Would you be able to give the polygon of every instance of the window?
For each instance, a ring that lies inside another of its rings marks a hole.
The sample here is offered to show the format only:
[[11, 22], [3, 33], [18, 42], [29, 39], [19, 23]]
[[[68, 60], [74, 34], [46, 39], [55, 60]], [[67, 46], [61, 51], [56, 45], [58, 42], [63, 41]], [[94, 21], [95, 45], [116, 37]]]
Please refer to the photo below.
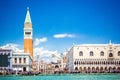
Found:
[[81, 50], [79, 53], [79, 56], [83, 56], [83, 52]]
[[21, 63], [21, 58], [19, 58], [19, 63]]
[[26, 58], [24, 58], [24, 63], [26, 63]]
[[118, 56], [120, 56], [120, 51], [118, 51]]
[[100, 53], [100, 56], [104, 56], [104, 52], [102, 50]]
[[113, 54], [111, 53], [109, 53], [109, 57], [113, 57]]
[[14, 62], [17, 63], [17, 58], [14, 58]]
[[90, 51], [90, 56], [93, 56], [93, 51]]
[[8, 56], [10, 56], [10, 53], [8, 53]]
[[25, 34], [30, 35], [32, 33], [30, 32], [25, 32]]
[[76, 65], [76, 61], [75, 60], [74, 65]]

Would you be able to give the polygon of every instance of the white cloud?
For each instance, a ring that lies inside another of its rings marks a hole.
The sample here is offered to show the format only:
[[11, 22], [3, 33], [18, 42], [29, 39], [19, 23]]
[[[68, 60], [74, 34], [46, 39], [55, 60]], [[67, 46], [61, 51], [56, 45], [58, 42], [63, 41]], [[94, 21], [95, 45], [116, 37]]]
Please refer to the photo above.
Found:
[[[45, 49], [42, 47], [37, 47], [35, 48], [34, 49], [34, 60], [37, 60], [38, 57], [39, 60], [44, 60], [46, 62], [51, 62], [52, 61], [56, 62], [60, 55], [59, 55], [57, 50], [54, 51]], [[53, 53], [55, 55], [56, 56], [52, 58]], [[40, 59], [39, 58], [40, 55]]]
[[5, 45], [0, 47], [0, 48], [5, 49], [11, 49], [16, 52], [23, 52], [23, 50], [21, 50], [17, 47], [20, 45], [9, 43]]
[[43, 42], [46, 42], [47, 40], [47, 38], [45, 37], [42, 38], [38, 39], [40, 38], [36, 38], [34, 43], [35, 45], [36, 46]]
[[67, 37], [68, 38], [72, 38], [76, 36], [72, 34], [56, 34], [52, 37], [57, 38], [63, 38]]

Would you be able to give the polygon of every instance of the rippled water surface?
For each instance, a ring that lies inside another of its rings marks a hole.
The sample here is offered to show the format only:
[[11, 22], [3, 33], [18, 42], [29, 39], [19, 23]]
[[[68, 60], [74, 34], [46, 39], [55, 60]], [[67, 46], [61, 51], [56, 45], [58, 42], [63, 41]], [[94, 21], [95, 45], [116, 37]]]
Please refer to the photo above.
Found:
[[42, 76], [41, 75], [37, 76], [0, 76], [0, 80], [120, 80], [120, 74], [67, 74], [65, 75], [56, 75]]

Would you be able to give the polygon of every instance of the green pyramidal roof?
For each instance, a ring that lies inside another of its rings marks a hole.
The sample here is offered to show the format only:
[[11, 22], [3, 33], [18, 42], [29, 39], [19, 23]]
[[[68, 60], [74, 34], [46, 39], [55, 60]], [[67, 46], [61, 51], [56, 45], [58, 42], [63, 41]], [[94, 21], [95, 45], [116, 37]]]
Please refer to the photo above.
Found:
[[32, 23], [31, 20], [30, 14], [29, 11], [29, 6], [27, 9], [26, 19], [25, 17], [25, 23]]

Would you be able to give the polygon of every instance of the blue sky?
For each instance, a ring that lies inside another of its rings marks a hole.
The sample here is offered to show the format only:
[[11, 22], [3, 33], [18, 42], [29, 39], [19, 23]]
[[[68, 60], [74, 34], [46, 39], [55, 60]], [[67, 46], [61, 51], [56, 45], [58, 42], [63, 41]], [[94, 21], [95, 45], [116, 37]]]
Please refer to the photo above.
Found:
[[[42, 42], [34, 47], [43, 47], [50, 50], [58, 50], [59, 52], [63, 52], [67, 48], [71, 47], [73, 43], [76, 44], [90, 44], [88, 43], [94, 44], [98, 43], [99, 44], [103, 43], [107, 44], [110, 39], [114, 43], [120, 43], [120, 1], [118, 0], [0, 0], [0, 46], [10, 43], [19, 44], [20, 46], [18, 47], [23, 48], [23, 34], [24, 22], [27, 8], [29, 5], [31, 18], [32, 19], [33, 29], [33, 34], [34, 32], [33, 40], [35, 44], [36, 39], [46, 38], [48, 40]], [[66, 34], [66, 36], [59, 38], [53, 37], [58, 34]]]

